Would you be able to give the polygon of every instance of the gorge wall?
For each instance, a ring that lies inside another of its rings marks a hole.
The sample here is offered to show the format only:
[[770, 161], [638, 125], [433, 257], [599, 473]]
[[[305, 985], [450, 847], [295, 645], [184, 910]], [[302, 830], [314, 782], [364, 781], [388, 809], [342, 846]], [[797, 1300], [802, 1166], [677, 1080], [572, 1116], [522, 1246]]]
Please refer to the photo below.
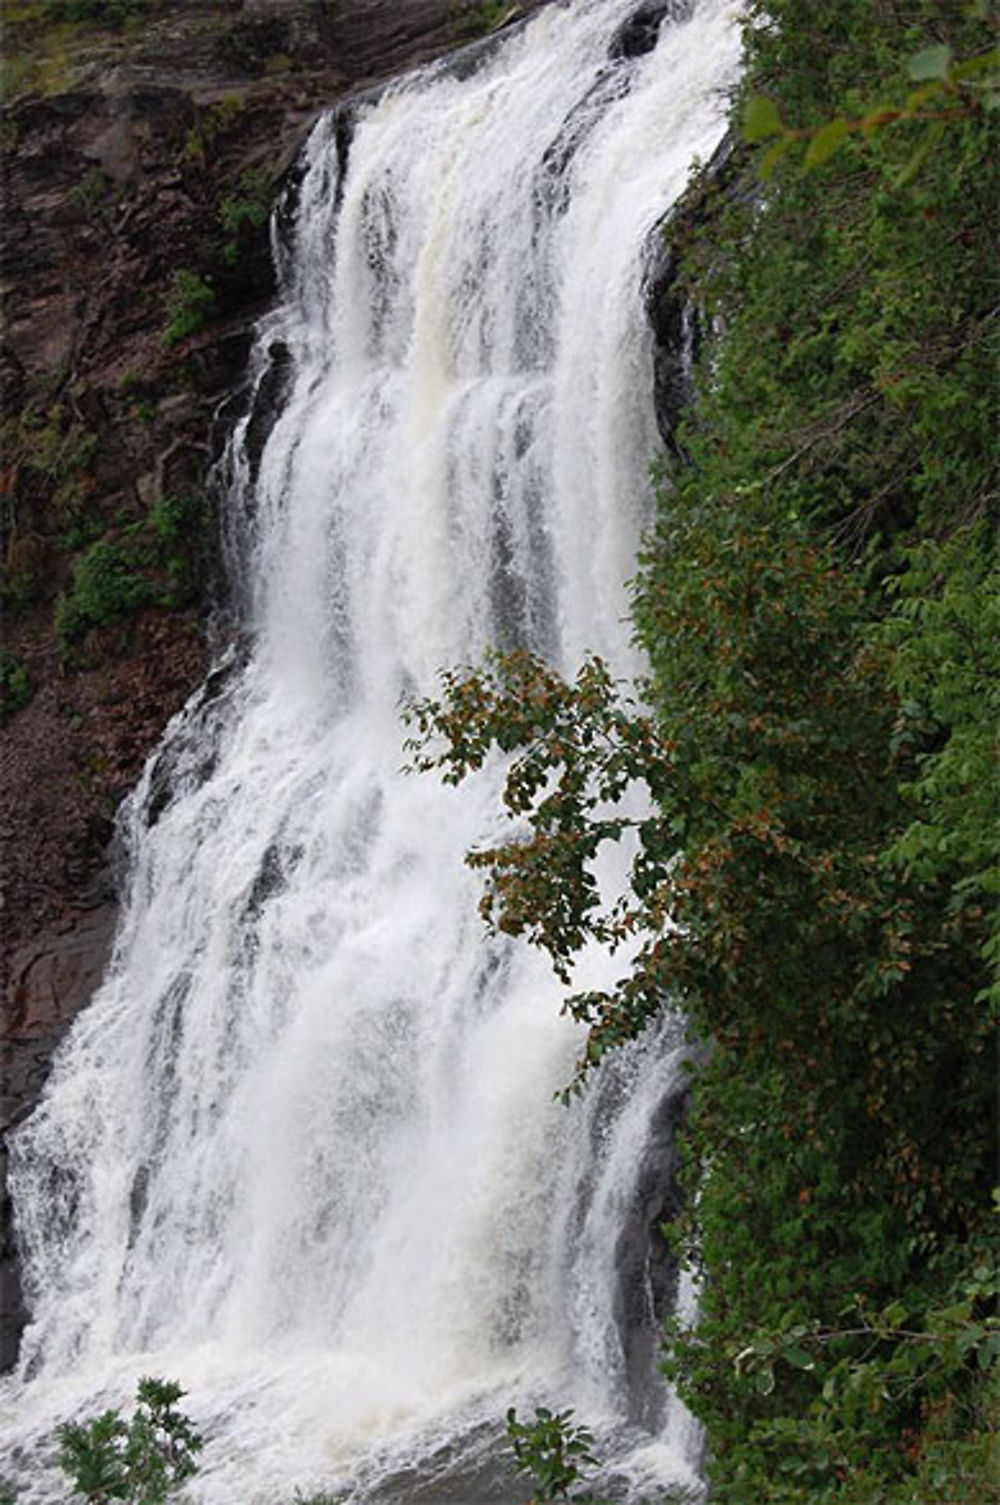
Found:
[[[2, 987], [0, 1133], [36, 1103], [53, 1049], [102, 974], [114, 928], [115, 904], [109, 849], [115, 811], [163, 730], [205, 672], [207, 638], [226, 633], [218, 602], [214, 520], [205, 477], [238, 403], [252, 325], [274, 293], [267, 208], [312, 119], [323, 106], [472, 40], [480, 27], [476, 7], [443, 0], [347, 0], [321, 5], [282, 0], [234, 5], [181, 2], [112, 13], [99, 6], [77, 22], [72, 7], [31, 6], [7, 29], [3, 110], [2, 397], [3, 650], [0, 660], [0, 983]], [[22, 1315], [6, 1200], [0, 1278], [0, 1367], [12, 1362]], [[526, 15], [545, 0], [527, 0], [510, 14]]]

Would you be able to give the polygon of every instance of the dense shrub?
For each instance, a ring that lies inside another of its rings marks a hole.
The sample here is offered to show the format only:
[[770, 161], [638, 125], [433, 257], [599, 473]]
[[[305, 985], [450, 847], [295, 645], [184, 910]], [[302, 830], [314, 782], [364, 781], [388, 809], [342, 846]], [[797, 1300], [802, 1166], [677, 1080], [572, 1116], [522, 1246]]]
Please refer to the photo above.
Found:
[[[651, 666], [641, 715], [593, 662], [568, 686], [525, 654], [492, 661], [480, 673], [445, 675], [442, 698], [413, 707], [418, 764], [460, 780], [496, 745], [514, 755], [504, 801], [528, 834], [469, 857], [486, 875], [485, 918], [546, 948], [563, 978], [586, 940], [639, 944], [615, 989], [569, 997], [566, 1007], [591, 1027], [582, 1072], [673, 998], [709, 1049], [695, 1080], [687, 1143], [688, 1210], [672, 1234], [704, 1278], [698, 1324], [671, 1332], [668, 1370], [706, 1427], [714, 1498], [729, 1502], [986, 1500], [996, 1498], [997, 1292], [991, 1241], [998, 931], [996, 494], [994, 460], [997, 315], [992, 255], [995, 193], [989, 96], [964, 83], [997, 72], [991, 30], [969, 6], [914, 3], [901, 10], [845, 0], [830, 8], [757, 0], [747, 9], [747, 75], [733, 118], [754, 98], [753, 134], [816, 143], [831, 120], [871, 119], [870, 128], [837, 130], [836, 151], [772, 152], [766, 189], [745, 154], [674, 223], [683, 285], [707, 336], [699, 398], [677, 445], [687, 465], [661, 474], [659, 516], [638, 576], [634, 617]], [[605, 908], [591, 869], [596, 850], [629, 829], [638, 848], [627, 895]], [[636, 823], [614, 806], [632, 783], [646, 786], [656, 813]], [[939, 73], [933, 111], [911, 97], [929, 55]], [[975, 60], [953, 86], [950, 59]]]
[[138, 1382], [136, 1408], [127, 1423], [118, 1409], [110, 1409], [87, 1423], [68, 1423], [59, 1430], [59, 1464], [71, 1480], [75, 1491], [94, 1505], [107, 1505], [114, 1500], [130, 1505], [161, 1505], [174, 1495], [174, 1490], [197, 1472], [197, 1456], [204, 1442], [176, 1403], [185, 1393], [177, 1383], [146, 1377]]
[[55, 618], [57, 635], [64, 648], [85, 635], [90, 629], [115, 622], [148, 605], [182, 606], [194, 598], [202, 582], [210, 547], [208, 511], [198, 493], [171, 494], [157, 500], [144, 517], [122, 529], [116, 536], [104, 536], [89, 547], [76, 563], [70, 587], [57, 600]]
[[174, 273], [166, 302], [167, 322], [162, 339], [163, 346], [169, 347], [180, 342], [200, 329], [214, 306], [215, 299], [213, 290], [201, 276], [188, 269], [180, 269]]
[[31, 687], [26, 667], [20, 660], [5, 650], [0, 650], [0, 724], [22, 707], [27, 704], [31, 696]]

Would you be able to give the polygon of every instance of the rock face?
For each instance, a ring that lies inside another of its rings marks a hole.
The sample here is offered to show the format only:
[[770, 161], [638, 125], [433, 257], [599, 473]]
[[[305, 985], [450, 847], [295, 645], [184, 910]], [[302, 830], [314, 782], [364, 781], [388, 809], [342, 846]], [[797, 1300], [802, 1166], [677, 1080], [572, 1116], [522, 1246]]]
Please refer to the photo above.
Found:
[[[695, 397], [693, 379], [705, 332], [705, 311], [694, 302], [679, 278], [685, 247], [692, 235], [712, 219], [728, 196], [747, 192], [742, 173], [746, 153], [729, 135], [720, 144], [690, 190], [677, 202], [661, 230], [648, 244], [644, 288], [647, 314], [654, 338], [654, 400], [659, 432], [666, 455], [679, 467], [687, 463], [687, 456], [677, 434], [680, 420]], [[636, 15], [641, 18], [648, 5]]]
[[[37, 942], [25, 945], [9, 959], [4, 1038], [0, 1046], [0, 1116], [5, 1127], [15, 1124], [35, 1104], [49, 1072], [52, 1055], [72, 1017], [88, 1000], [101, 975], [110, 950], [115, 914], [113, 902], [96, 900], [93, 910], [69, 913], [62, 923], [43, 930]], [[7, 1151], [0, 1141], [0, 1341], [0, 1370], [10, 1367], [16, 1359], [18, 1339], [26, 1317], [22, 1302], [11, 1207], [6, 1192]]]
[[[204, 675], [210, 621], [216, 640], [226, 632], [217, 605], [209, 468], [226, 424], [216, 418], [242, 377], [254, 322], [274, 295], [266, 210], [312, 119], [323, 107], [470, 40], [478, 27], [474, 0], [244, 0], [244, 4], [139, 0], [128, 28], [79, 23], [59, 54], [37, 19], [7, 26], [4, 49], [22, 84], [0, 113], [3, 150], [1, 266], [4, 319], [0, 362], [3, 651], [0, 660], [0, 979], [3, 987], [0, 1132], [37, 1102], [53, 1049], [102, 974], [114, 925], [114, 894], [105, 856], [116, 806], [135, 781], [163, 727]], [[22, 1319], [7, 1198], [0, 1252], [0, 1368], [12, 1363]], [[525, 14], [546, 0], [522, 0]]]

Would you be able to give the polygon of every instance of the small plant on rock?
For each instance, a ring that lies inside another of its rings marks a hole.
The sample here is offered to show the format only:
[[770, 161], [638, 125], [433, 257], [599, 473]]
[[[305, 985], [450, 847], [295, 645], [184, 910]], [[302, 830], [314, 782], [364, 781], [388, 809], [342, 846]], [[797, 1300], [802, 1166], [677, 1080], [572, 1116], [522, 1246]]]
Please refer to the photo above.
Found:
[[180, 269], [174, 273], [167, 299], [168, 322], [162, 338], [163, 345], [168, 348], [200, 330], [214, 304], [214, 294], [210, 286], [197, 274], [187, 269]]
[[518, 1422], [516, 1411], [513, 1407], [507, 1411], [506, 1430], [515, 1455], [514, 1472], [530, 1475], [534, 1489], [533, 1505], [560, 1500], [591, 1501], [591, 1496], [569, 1494], [570, 1490], [581, 1481], [584, 1468], [596, 1465], [598, 1461], [591, 1452], [594, 1438], [587, 1428], [571, 1424], [572, 1409], [555, 1413], [544, 1407], [536, 1407], [534, 1422]]
[[[0, 724], [29, 702], [31, 695], [31, 688], [26, 668], [23, 663], [13, 655], [4, 650], [0, 650]], [[4, 1504], [0, 1494], [0, 1505]]]
[[476, 4], [460, 6], [453, 4], [454, 28], [459, 36], [479, 37], [488, 35], [522, 15], [521, 6], [508, 0], [477, 0]]
[[136, 1410], [127, 1424], [117, 1409], [110, 1409], [86, 1424], [68, 1423], [59, 1430], [60, 1466], [71, 1479], [76, 1492], [95, 1505], [121, 1501], [129, 1505], [162, 1505], [174, 1489], [197, 1472], [196, 1455], [204, 1445], [202, 1439], [175, 1405], [185, 1392], [174, 1382], [145, 1377], [138, 1382]]
[[82, 636], [92, 627], [98, 627], [127, 615], [155, 599], [155, 590], [151, 581], [142, 571], [142, 563], [128, 543], [102, 539], [93, 545], [77, 563], [71, 591], [60, 596], [56, 606], [55, 623], [57, 635], [63, 646]]
[[273, 174], [269, 167], [249, 168], [241, 175], [237, 192], [224, 197], [219, 210], [219, 222], [227, 237], [223, 250], [223, 258], [227, 265], [236, 265], [247, 236], [266, 225], [269, 217]]

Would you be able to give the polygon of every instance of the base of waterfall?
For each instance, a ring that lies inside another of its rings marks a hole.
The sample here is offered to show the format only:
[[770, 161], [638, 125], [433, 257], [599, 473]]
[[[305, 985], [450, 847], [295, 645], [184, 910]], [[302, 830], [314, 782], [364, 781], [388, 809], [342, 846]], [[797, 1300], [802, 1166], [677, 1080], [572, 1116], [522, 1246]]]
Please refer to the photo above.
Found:
[[556, 1385], [549, 1375], [516, 1373], [498, 1359], [491, 1384], [480, 1373], [472, 1383], [459, 1372], [412, 1373], [395, 1358], [383, 1364], [370, 1353], [354, 1355], [294, 1352], [236, 1356], [210, 1347], [200, 1352], [166, 1352], [119, 1361], [97, 1381], [83, 1376], [25, 1388], [15, 1397], [9, 1384], [0, 1389], [0, 1431], [5, 1430], [14, 1403], [20, 1410], [19, 1440], [4, 1462], [19, 1505], [50, 1505], [65, 1498], [66, 1482], [55, 1463], [57, 1429], [63, 1422], [86, 1420], [111, 1407], [127, 1411], [140, 1375], [183, 1373], [187, 1390], [181, 1405], [205, 1440], [197, 1474], [180, 1496], [198, 1505], [287, 1505], [318, 1493], [349, 1505], [515, 1505], [524, 1499], [525, 1485], [516, 1481], [503, 1419], [510, 1405], [527, 1419], [538, 1405], [574, 1409], [574, 1419], [592, 1430], [600, 1465], [586, 1481], [602, 1497], [635, 1502], [678, 1490], [686, 1501], [700, 1499], [698, 1430], [683, 1408], [674, 1402], [657, 1437], [620, 1416], [591, 1409], [566, 1376]]

